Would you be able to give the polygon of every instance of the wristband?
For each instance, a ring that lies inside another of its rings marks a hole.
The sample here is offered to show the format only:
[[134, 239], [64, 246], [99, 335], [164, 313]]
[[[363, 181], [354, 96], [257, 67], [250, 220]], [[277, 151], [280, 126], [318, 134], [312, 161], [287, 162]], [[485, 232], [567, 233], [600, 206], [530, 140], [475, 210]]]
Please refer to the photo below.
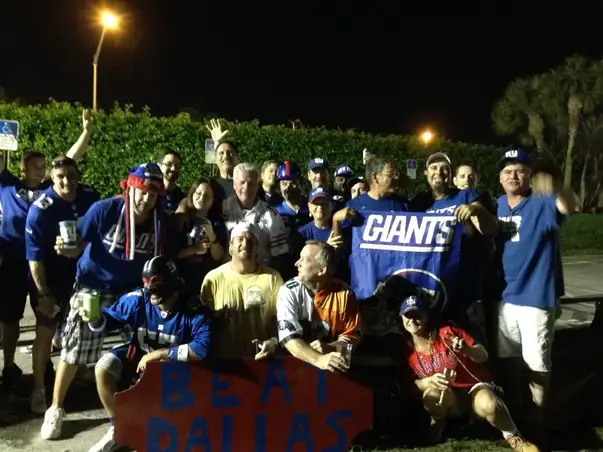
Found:
[[168, 361], [175, 361], [188, 362], [188, 344], [181, 344], [183, 345], [168, 347]]
[[106, 319], [104, 315], [102, 317], [102, 321], [99, 326], [93, 326], [92, 323], [88, 323], [88, 325], [89, 329], [93, 332], [98, 333], [103, 331], [106, 325]]

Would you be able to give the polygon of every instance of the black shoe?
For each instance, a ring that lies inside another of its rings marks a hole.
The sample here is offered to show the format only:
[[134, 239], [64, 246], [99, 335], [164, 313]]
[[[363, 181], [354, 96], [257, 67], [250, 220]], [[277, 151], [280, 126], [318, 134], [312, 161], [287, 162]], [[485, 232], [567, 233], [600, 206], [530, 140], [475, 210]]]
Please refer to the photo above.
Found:
[[23, 374], [22, 370], [14, 363], [9, 366], [4, 368], [2, 372], [2, 381], [4, 386], [11, 388], [17, 386], [19, 380]]

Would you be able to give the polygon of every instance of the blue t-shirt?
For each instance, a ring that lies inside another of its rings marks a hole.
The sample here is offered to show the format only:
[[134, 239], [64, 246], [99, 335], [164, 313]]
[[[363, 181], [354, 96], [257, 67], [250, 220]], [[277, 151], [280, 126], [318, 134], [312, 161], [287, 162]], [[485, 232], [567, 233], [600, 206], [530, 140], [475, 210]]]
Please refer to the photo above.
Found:
[[210, 342], [210, 313], [194, 313], [186, 304], [186, 300], [181, 298], [178, 302], [180, 308], [174, 312], [166, 313], [146, 299], [144, 291], [136, 290], [120, 297], [118, 301], [111, 306], [103, 309], [103, 313], [106, 321], [105, 331], [115, 331], [127, 324], [135, 333], [135, 337], [139, 346], [147, 352], [178, 345], [187, 344], [199, 359], [204, 359], [208, 354]]
[[164, 205], [164, 212], [168, 215], [170, 215], [176, 211], [180, 203], [185, 196], [185, 194], [180, 187], [176, 186], [173, 190], [166, 190], [163, 198], [164, 202], [163, 207]]
[[325, 229], [318, 228], [313, 221], [299, 228], [299, 234], [303, 237], [304, 241], [311, 240], [318, 240], [323, 242], [327, 242], [332, 230], [332, 226]]
[[[450, 306], [451, 310], [466, 307], [469, 303], [482, 298], [481, 287], [480, 256], [478, 247], [477, 237], [469, 237], [465, 226], [464, 225], [459, 229], [463, 235], [461, 245], [461, 257], [459, 267], [459, 283], [457, 286], [455, 294], [451, 294]], [[425, 213], [437, 213], [447, 215], [453, 215], [459, 206], [473, 203], [479, 199], [477, 192], [471, 189], [453, 189], [444, 197], [437, 200], [433, 200], [430, 206], [426, 208]]]
[[75, 221], [80, 222], [92, 204], [100, 199], [99, 194], [92, 188], [84, 185], [80, 185], [76, 196], [73, 202], [66, 201], [57, 194], [52, 187], [48, 188], [31, 206], [28, 213], [25, 227], [26, 257], [27, 261], [44, 261], [48, 286], [53, 287], [59, 287], [72, 286], [75, 279], [77, 260], [57, 255], [54, 248], [56, 239], [60, 234], [59, 225], [60, 221]]
[[364, 210], [391, 212], [407, 212], [407, 199], [395, 195], [384, 198], [378, 200], [371, 197], [368, 193], [364, 193], [347, 202], [346, 206], [360, 212]]
[[25, 227], [28, 211], [33, 202], [51, 185], [51, 181], [44, 181], [41, 185], [36, 188], [32, 188], [25, 186], [23, 182], [17, 178], [9, 170], [4, 170], [0, 175], [0, 203], [2, 206], [2, 222], [0, 225], [0, 238], [7, 248], [20, 256], [24, 256], [25, 252]]
[[502, 252], [502, 265], [505, 287], [502, 294], [503, 301], [512, 304], [547, 309], [555, 309], [558, 297], [562, 295], [557, 281], [560, 276], [560, 253], [558, 233], [563, 217], [556, 207], [556, 196], [531, 195], [525, 198], [514, 208], [509, 208], [507, 196], [503, 195], [498, 199], [497, 210], [498, 219], [501, 223], [501, 231], [498, 237], [500, 248]]
[[[155, 229], [152, 215], [145, 223], [136, 225], [135, 249], [134, 259], [126, 260], [125, 255], [126, 221], [125, 214], [121, 225], [116, 247], [114, 251], [110, 253], [120, 215], [125, 203], [123, 198], [115, 197], [99, 201], [92, 205], [78, 226], [78, 237], [88, 244], [83, 254], [78, 261], [76, 281], [93, 289], [100, 290], [109, 290], [114, 293], [125, 292], [140, 285], [142, 270], [145, 262], [153, 256], [154, 251]], [[157, 202], [163, 202], [159, 198]]]

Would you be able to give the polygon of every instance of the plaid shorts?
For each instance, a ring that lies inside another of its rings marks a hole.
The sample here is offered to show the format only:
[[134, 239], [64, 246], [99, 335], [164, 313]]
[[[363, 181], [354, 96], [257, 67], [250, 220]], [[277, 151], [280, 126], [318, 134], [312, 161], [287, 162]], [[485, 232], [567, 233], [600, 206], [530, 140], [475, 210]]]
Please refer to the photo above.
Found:
[[[99, 332], [95, 332], [91, 331], [87, 323], [82, 321], [79, 311], [79, 299], [82, 294], [92, 293], [92, 289], [82, 285], [79, 283], [75, 283], [71, 297], [69, 313], [65, 322], [62, 338], [62, 342], [61, 361], [66, 363], [76, 365], [94, 363], [98, 361], [102, 353], [103, 342], [105, 337], [105, 331]], [[99, 291], [101, 307], [107, 307], [113, 305], [117, 298], [117, 295], [109, 291]]]

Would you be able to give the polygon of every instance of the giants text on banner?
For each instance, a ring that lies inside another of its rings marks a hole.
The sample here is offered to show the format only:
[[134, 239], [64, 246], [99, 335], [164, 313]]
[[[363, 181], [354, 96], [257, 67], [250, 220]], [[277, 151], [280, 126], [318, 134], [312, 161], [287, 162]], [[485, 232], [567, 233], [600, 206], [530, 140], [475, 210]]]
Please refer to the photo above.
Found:
[[292, 452], [313, 451], [346, 452], [353, 437], [372, 428], [373, 410], [372, 390], [354, 382], [345, 376], [320, 370], [291, 357], [258, 362], [252, 359], [242, 361], [218, 362], [212, 364], [160, 363], [149, 363], [142, 379], [132, 389], [116, 394], [116, 415], [114, 422], [117, 442], [139, 451], [158, 452], [202, 451], [207, 452]]
[[463, 224], [457, 224], [455, 217], [435, 214], [362, 211], [362, 225], [353, 227], [352, 252], [349, 260], [351, 272], [351, 285], [359, 299], [366, 299], [377, 293], [387, 292], [397, 298], [415, 294], [417, 290], [429, 294], [433, 303], [443, 307], [447, 299], [454, 290], [458, 270]]

